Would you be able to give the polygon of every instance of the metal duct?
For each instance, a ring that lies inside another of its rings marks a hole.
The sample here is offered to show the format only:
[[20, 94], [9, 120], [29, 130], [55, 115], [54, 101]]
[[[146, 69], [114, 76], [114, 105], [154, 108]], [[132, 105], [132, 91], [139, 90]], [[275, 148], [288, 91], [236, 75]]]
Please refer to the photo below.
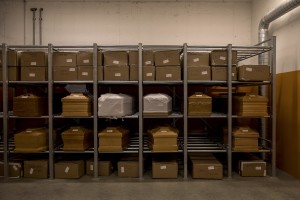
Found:
[[[258, 41], [259, 43], [268, 39], [269, 37], [268, 31], [269, 27], [269, 24], [278, 18], [292, 10], [300, 5], [300, 0], [288, 0], [286, 1], [278, 6], [278, 7], [271, 11], [266, 15], [262, 18], [259, 24], [259, 28]], [[268, 54], [264, 54], [260, 56], [259, 57], [259, 64], [267, 64], [269, 63]]]

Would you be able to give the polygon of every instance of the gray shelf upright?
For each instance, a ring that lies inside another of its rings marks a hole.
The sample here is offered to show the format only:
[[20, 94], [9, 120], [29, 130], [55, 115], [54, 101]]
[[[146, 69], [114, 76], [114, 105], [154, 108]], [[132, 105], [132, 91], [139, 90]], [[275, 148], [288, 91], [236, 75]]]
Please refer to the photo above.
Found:
[[183, 158], [184, 168], [184, 179], [187, 180], [188, 174], [188, 133], [188, 105], [187, 101], [188, 97], [188, 91], [187, 64], [187, 45], [185, 42], [183, 49], [183, 81], [184, 99], [184, 117], [183, 115], [184, 123], [184, 127], [183, 146]]
[[4, 160], [4, 177], [6, 180], [9, 176], [8, 171], [8, 161], [9, 163], [8, 154], [8, 78], [7, 59], [7, 48], [8, 50], [7, 44], [3, 43], [2, 46], [2, 61], [3, 85], [2, 84], [3, 92], [3, 131], [4, 155], [3, 154]]
[[271, 126], [272, 136], [272, 176], [275, 177], [276, 175], [276, 38], [277, 37], [273, 36], [271, 41], [272, 41], [271, 61], [271, 66], [272, 66], [271, 70], [272, 74], [271, 81], [271, 105], [272, 109], [271, 110], [271, 120], [272, 128]]
[[138, 107], [139, 112], [138, 116], [139, 116], [138, 122], [139, 126], [139, 131], [138, 135], [139, 139], [138, 141], [139, 147], [138, 151], [139, 155], [139, 178], [142, 179], [143, 179], [144, 166], [143, 159], [144, 142], [143, 139], [143, 79], [142, 54], [143, 48], [142, 43], [139, 43], [138, 46], [138, 76], [139, 78], [138, 85], [139, 97], [138, 95], [139, 101], [139, 109]]
[[52, 44], [48, 44], [48, 112], [49, 118], [48, 122], [49, 130], [49, 177], [50, 179], [54, 179], [54, 153], [53, 134], [53, 80], [52, 82], [53, 78], [53, 46]]
[[232, 46], [230, 43], [227, 48], [227, 52], [228, 70], [227, 78], [228, 96], [228, 104], [227, 123], [228, 135], [227, 154], [227, 166], [228, 170], [227, 175], [228, 173], [228, 178], [232, 178]]
[[98, 82], [97, 84], [98, 78], [97, 76], [98, 72], [98, 65], [97, 60], [98, 62], [97, 55], [98, 47], [96, 43], [94, 43], [93, 46], [93, 127], [94, 125], [93, 129], [94, 151], [93, 150], [94, 156], [94, 178], [98, 178], [98, 111]]

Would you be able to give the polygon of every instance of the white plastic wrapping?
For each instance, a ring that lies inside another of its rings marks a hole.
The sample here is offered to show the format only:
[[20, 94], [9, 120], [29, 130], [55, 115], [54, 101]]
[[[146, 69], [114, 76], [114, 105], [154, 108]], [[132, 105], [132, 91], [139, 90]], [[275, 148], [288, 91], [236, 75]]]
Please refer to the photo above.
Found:
[[143, 108], [144, 106], [143, 112], [146, 113], [168, 113], [172, 111], [172, 99], [169, 95], [165, 94], [158, 93], [156, 94], [149, 94], [144, 96], [144, 101]]
[[134, 101], [133, 97], [130, 96], [125, 94], [119, 94], [105, 93], [107, 94], [102, 94], [98, 99], [98, 116], [109, 117], [122, 117], [128, 115], [132, 115], [134, 112]]

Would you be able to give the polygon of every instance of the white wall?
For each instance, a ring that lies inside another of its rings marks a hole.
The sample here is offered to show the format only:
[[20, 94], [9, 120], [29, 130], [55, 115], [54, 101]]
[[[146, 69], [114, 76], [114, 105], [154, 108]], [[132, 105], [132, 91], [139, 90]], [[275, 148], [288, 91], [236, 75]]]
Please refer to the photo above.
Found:
[[[136, 44], [140, 42], [144, 44], [181, 44], [185, 42], [192, 44], [226, 44], [230, 43], [238, 45], [246, 45], [251, 44], [251, 8], [251, 0], [245, 0], [241, 1], [233, 0], [215, 0], [211, 1], [203, 0], [186, 1], [182, 0], [173, 1], [169, 0], [153, 1], [107, 1], [61, 0], [63, 1], [47, 0], [41, 1], [27, 0], [25, 7], [25, 33], [23, 23], [24, 20], [23, 1], [18, 0], [8, 1], [0, 1], [1, 12], [0, 27], [0, 42], [5, 42], [11, 44], [32, 44], [32, 15], [30, 8], [34, 7], [39, 8], [44, 8], [43, 18], [43, 44], [51, 43], [59, 45], [87, 44], [91, 44], [95, 42], [99, 44]], [[36, 41], [38, 44], [38, 33]], [[17, 7], [13, 8], [17, 3]]]
[[[299, 37], [300, 33], [300, 7], [299, 7], [279, 18], [270, 24], [270, 36], [272, 35], [276, 36], [277, 40], [277, 61], [276, 59], [277, 67], [277, 73], [280, 73], [293, 71], [300, 70], [300, 41]], [[258, 0], [254, 0], [252, 6], [252, 43], [257, 43], [258, 39], [258, 25], [261, 18], [270, 11], [285, 1], [281, 0], [263, 0], [265, 1]]]
[[6, 1], [0, 0], [0, 43], [4, 42], [14, 44], [24, 44], [24, 14], [23, 9], [24, 11], [24, 5], [23, 1], [18, 0]]

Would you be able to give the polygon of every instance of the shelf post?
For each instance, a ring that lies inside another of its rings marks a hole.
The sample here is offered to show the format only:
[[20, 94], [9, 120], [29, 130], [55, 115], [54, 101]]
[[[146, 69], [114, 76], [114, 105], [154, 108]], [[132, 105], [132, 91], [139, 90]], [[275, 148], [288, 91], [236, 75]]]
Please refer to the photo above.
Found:
[[227, 158], [228, 174], [228, 178], [232, 178], [232, 44], [228, 44], [227, 50], [228, 72], [227, 77], [228, 95], [228, 104], [227, 123], [228, 135], [227, 154]]
[[138, 114], [139, 120], [138, 118], [139, 122], [139, 178], [142, 179], [143, 179], [143, 171], [144, 166], [143, 157], [143, 147], [144, 149], [143, 140], [143, 79], [142, 54], [142, 43], [139, 43], [138, 46], [138, 70], [139, 74], [138, 75], [139, 79], [138, 83], [139, 97], [139, 106], [138, 111], [139, 109], [139, 116]]
[[3, 92], [3, 133], [4, 153], [4, 177], [6, 180], [9, 176], [8, 168], [9, 164], [8, 153], [9, 155], [8, 142], [8, 78], [7, 59], [7, 44], [3, 43], [2, 46], [2, 64], [3, 86], [2, 84]]
[[276, 36], [273, 36], [272, 39], [272, 46], [271, 57], [272, 55], [271, 63], [272, 75], [271, 86], [272, 90], [271, 103], [272, 108], [271, 115], [272, 133], [272, 176], [275, 177], [276, 175]]
[[53, 135], [53, 69], [52, 65], [53, 51], [53, 46], [52, 44], [48, 44], [48, 118], [49, 122], [48, 126], [49, 132], [49, 177], [50, 179], [54, 179], [54, 154]]
[[98, 62], [97, 55], [98, 47], [96, 43], [94, 43], [93, 46], [93, 123], [94, 129], [93, 127], [94, 133], [93, 132], [94, 138], [93, 137], [94, 142], [94, 167], [93, 165], [94, 171], [94, 178], [97, 178], [98, 176], [98, 115], [97, 111], [98, 105], [98, 71], [97, 67], [98, 65], [97, 60]]
[[184, 167], [184, 179], [187, 180], [188, 168], [187, 155], [188, 157], [187, 146], [188, 128], [188, 121], [187, 114], [188, 116], [187, 107], [188, 94], [187, 79], [187, 43], [184, 43], [183, 56], [184, 61], [183, 70], [183, 81], [184, 99], [183, 97], [184, 105], [184, 116], [183, 114], [184, 122], [184, 131], [183, 138], [184, 142], [183, 149], [183, 153], [184, 163], [183, 161]]

